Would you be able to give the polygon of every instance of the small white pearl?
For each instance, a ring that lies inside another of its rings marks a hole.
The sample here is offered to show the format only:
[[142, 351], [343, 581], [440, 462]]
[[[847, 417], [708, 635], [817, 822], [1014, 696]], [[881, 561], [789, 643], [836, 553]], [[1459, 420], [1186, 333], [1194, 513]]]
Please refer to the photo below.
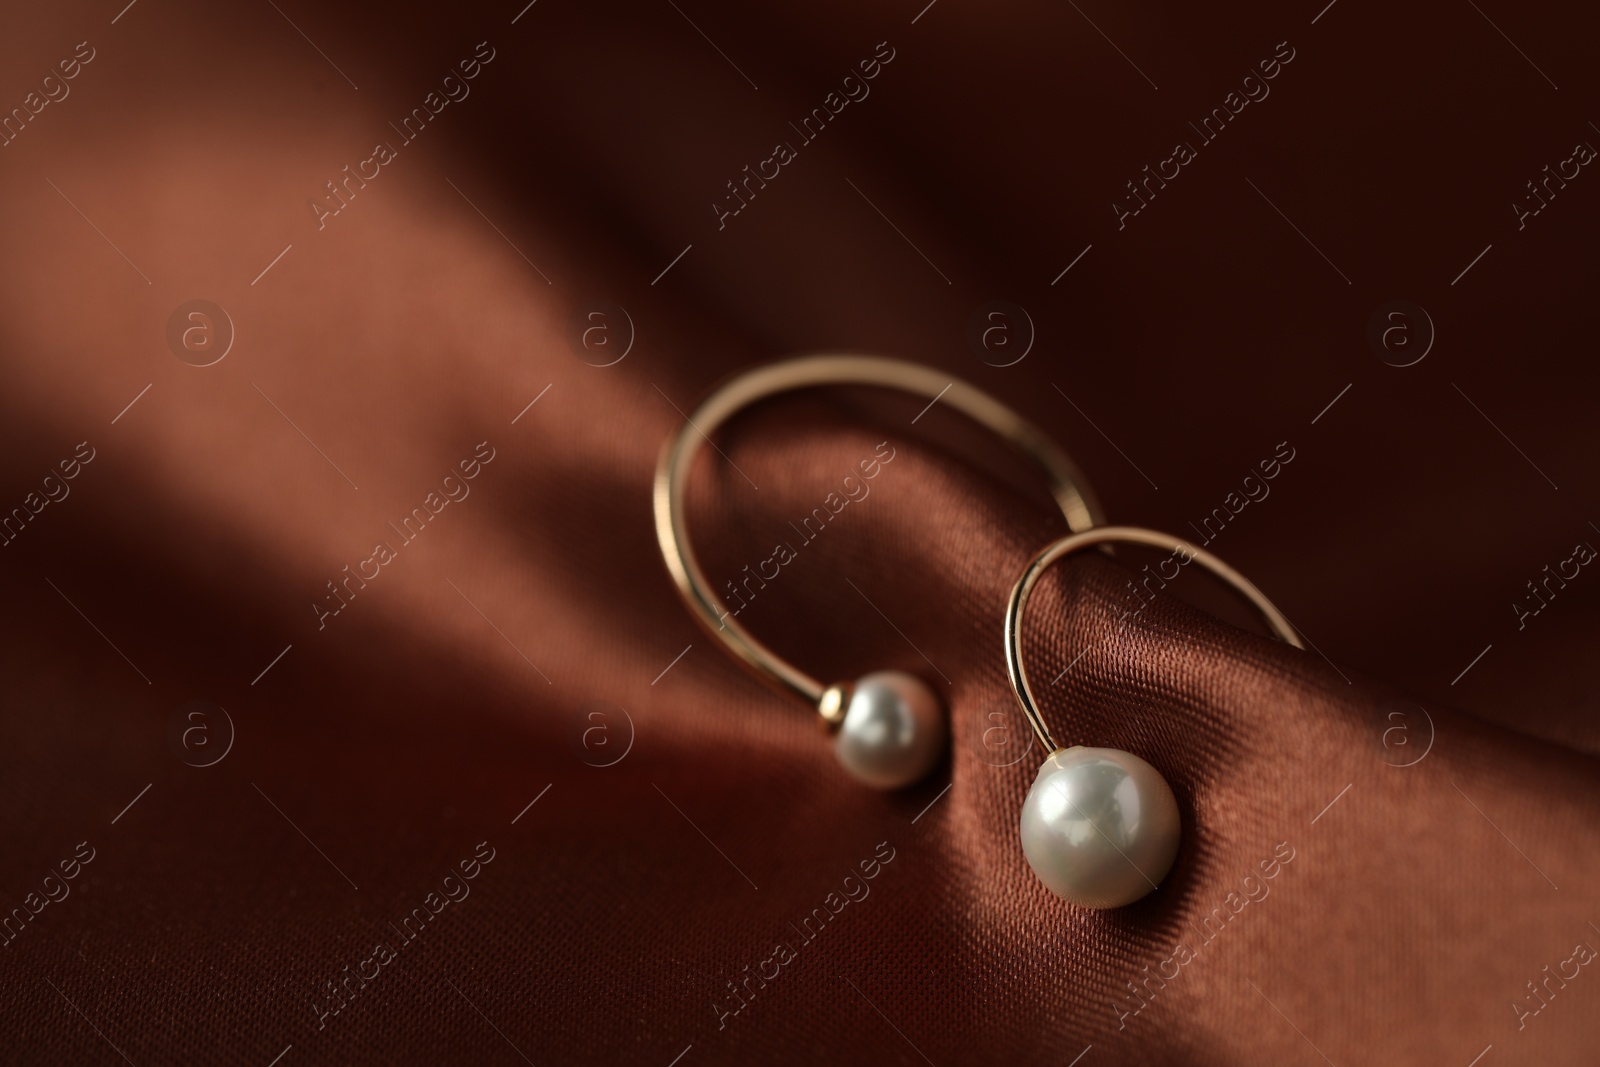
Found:
[[938, 699], [925, 683], [913, 675], [896, 671], [870, 673], [857, 681], [835, 740], [835, 751], [840, 764], [859, 780], [883, 790], [911, 784], [926, 775], [944, 754], [946, 735], [945, 718]]
[[1148, 895], [1169, 871], [1176, 857], [1181, 831], [1180, 813], [1170, 787], [1152, 766], [1135, 755], [1119, 750], [1078, 746], [1053, 752], [1045, 761], [1022, 808], [1020, 831], [1023, 850], [1037, 877], [1055, 894], [1078, 906], [1103, 909], [1123, 906]]

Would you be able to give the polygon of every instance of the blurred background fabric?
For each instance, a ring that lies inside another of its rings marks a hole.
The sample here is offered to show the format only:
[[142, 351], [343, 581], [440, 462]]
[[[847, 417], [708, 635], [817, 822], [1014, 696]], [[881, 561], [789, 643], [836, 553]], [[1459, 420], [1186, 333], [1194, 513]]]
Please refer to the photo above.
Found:
[[[1600, 978], [1596, 640], [1600, 635], [1593, 292], [1600, 193], [1592, 9], [1483, 3], [1182, 5], [730, 4], [710, 0], [358, 5], [69, 0], [0, 13], [0, 589], [5, 600], [0, 777], [0, 1062], [24, 1064], [851, 1063], [1593, 1063]], [[1117, 630], [1139, 553], [1069, 560], [1043, 581], [1024, 641], [1058, 737], [1137, 752], [1168, 776], [1184, 813], [1185, 845], [1162, 888], [1131, 908], [1092, 914], [1050, 897], [1023, 861], [1015, 823], [1041, 753], [1006, 685], [1000, 639], [1005, 597], [1025, 561], [1066, 529], [1025, 467], [939, 405], [869, 389], [820, 389], [759, 404], [730, 423], [695, 471], [690, 518], [708, 575], [738, 581], [883, 445], [894, 459], [748, 602], [739, 618], [772, 647], [825, 680], [901, 668], [932, 683], [952, 713], [951, 757], [926, 783], [883, 795], [846, 778], [808, 711], [747, 677], [679, 604], [654, 542], [649, 490], [659, 446], [715, 383], [742, 369], [814, 350], [887, 354], [937, 367], [999, 397], [1050, 433], [1082, 467], [1112, 520], [1192, 536], [1254, 580], [1308, 638], [1305, 654], [1276, 643], [1193, 576]]]

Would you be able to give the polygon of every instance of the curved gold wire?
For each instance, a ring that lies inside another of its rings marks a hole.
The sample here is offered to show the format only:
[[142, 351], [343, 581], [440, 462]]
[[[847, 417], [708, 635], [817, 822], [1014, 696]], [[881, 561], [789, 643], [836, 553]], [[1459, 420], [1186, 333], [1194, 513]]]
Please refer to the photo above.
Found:
[[1021, 657], [1020, 636], [1022, 616], [1037, 580], [1049, 566], [1066, 555], [1097, 545], [1113, 542], [1140, 544], [1187, 555], [1183, 562], [1196, 562], [1230, 585], [1256, 608], [1279, 638], [1298, 649], [1305, 648], [1290, 622], [1253, 583], [1217, 557], [1172, 535], [1140, 527], [1100, 526], [1062, 538], [1046, 548], [1028, 564], [1012, 590], [1004, 622], [1005, 653], [1008, 675], [1021, 708], [1048, 753], [1060, 747], [1052, 737], [1035, 701]]
[[687, 476], [703, 442], [733, 414], [754, 402], [784, 392], [809, 387], [843, 385], [879, 386], [915, 394], [954, 408], [995, 433], [1043, 470], [1054, 498], [1072, 531], [1087, 529], [1102, 520], [1099, 505], [1077, 469], [1061, 449], [1040, 430], [991, 396], [944, 372], [899, 360], [844, 354], [827, 354], [799, 358], [765, 366], [736, 376], [707, 397], [662, 448], [654, 484], [654, 510], [658, 540], [665, 561], [680, 595], [704, 628], [724, 643], [740, 662], [781, 689], [820, 709], [828, 687], [769, 650], [725, 609], [703, 574], [689, 541], [684, 511]]

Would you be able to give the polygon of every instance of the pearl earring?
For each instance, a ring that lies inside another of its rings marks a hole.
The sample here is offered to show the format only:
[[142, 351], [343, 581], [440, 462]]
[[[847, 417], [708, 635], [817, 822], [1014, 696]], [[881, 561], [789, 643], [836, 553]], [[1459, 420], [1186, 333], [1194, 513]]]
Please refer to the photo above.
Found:
[[1280, 639], [1297, 648], [1304, 648], [1291, 624], [1250, 581], [1218, 558], [1171, 535], [1138, 527], [1098, 527], [1060, 539], [1032, 559], [1013, 588], [1005, 617], [1005, 654], [1012, 690], [1048, 755], [1023, 805], [1020, 820], [1021, 845], [1031, 868], [1048, 889], [1071, 903], [1090, 908], [1114, 908], [1134, 902], [1154, 890], [1176, 860], [1182, 822], [1172, 790], [1158, 771], [1138, 755], [1115, 749], [1057, 745], [1039, 711], [1021, 658], [1020, 633], [1023, 613], [1034, 586], [1043, 571], [1059, 559], [1092, 546], [1118, 541], [1168, 550], [1177, 569], [1193, 561], [1223, 580], [1252, 603]]
[[896, 360], [850, 355], [820, 355], [777, 363], [736, 376], [707, 398], [664, 445], [655, 476], [654, 508], [659, 547], [680, 594], [699, 622], [726, 646], [740, 662], [771, 683], [815, 708], [826, 731], [833, 735], [837, 761], [860, 782], [887, 790], [910, 784], [926, 775], [945, 753], [949, 729], [940, 700], [923, 680], [899, 671], [872, 671], [852, 683], [825, 685], [765, 648], [723, 605], [698, 564], [688, 538], [683, 507], [687, 478], [701, 443], [735, 412], [757, 401], [789, 390], [828, 385], [866, 385], [908, 392], [956, 409], [992, 431], [1041, 469], [1070, 530], [1085, 531], [1102, 520], [1098, 506], [1075, 466], [1047, 436], [1008, 407], [972, 386], [939, 371]]

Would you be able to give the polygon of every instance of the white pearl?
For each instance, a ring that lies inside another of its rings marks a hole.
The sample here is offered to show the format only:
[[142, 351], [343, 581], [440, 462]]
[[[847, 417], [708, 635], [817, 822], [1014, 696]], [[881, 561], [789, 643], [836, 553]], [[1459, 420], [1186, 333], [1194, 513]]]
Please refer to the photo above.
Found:
[[927, 775], [943, 754], [946, 736], [945, 718], [937, 697], [921, 679], [903, 672], [885, 671], [865, 675], [856, 682], [835, 741], [835, 753], [841, 765], [859, 780], [881, 789], [891, 789], [910, 784]]
[[1071, 903], [1090, 908], [1114, 908], [1134, 902], [1152, 891], [1173, 866], [1181, 834], [1180, 812], [1170, 787], [1152, 766], [1135, 755], [1120, 750], [1079, 746], [1055, 751], [1045, 760], [1022, 808], [1020, 827], [1022, 847], [1032, 869], [1048, 889]]

